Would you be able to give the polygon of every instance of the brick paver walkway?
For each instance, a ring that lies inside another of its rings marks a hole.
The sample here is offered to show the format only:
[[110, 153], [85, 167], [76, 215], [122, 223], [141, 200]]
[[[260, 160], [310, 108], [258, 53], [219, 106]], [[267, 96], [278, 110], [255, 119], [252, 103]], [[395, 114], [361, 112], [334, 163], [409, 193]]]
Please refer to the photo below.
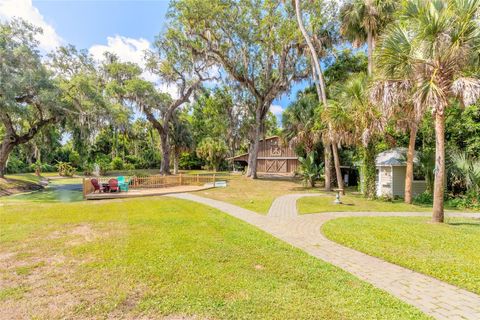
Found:
[[321, 196], [321, 194], [286, 194], [288, 195], [281, 196], [275, 199], [270, 208], [267, 216], [282, 218], [290, 218], [298, 216], [297, 210], [296, 203], [298, 199], [302, 197], [315, 196]]
[[[290, 195], [281, 197], [274, 202], [268, 216], [263, 216], [231, 204], [190, 194], [170, 195], [177, 198], [189, 200], [211, 206], [249, 223], [303, 250], [313, 256], [328, 262], [342, 269], [375, 286], [388, 292], [407, 303], [415, 306], [427, 314], [439, 319], [480, 319], [480, 296], [425, 275], [407, 269], [343, 246], [327, 239], [320, 231], [321, 226], [327, 221], [335, 218], [353, 216], [429, 216], [429, 213], [375, 212], [356, 213], [352, 212], [325, 213], [319, 214], [297, 215], [295, 202], [299, 197], [312, 195]], [[472, 217], [478, 218], [479, 215], [464, 213], [449, 213], [449, 216]]]

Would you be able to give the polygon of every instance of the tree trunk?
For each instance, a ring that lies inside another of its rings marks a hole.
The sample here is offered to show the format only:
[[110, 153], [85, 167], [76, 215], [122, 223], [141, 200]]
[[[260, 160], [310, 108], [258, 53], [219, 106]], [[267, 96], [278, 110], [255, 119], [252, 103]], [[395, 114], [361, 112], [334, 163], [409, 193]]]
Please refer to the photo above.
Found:
[[362, 169], [363, 179], [363, 191], [365, 198], [372, 199], [376, 197], [376, 177], [375, 148], [374, 143], [370, 142], [363, 150], [363, 165]]
[[179, 173], [179, 153], [176, 151], [174, 151], [174, 170], [173, 172], [175, 175]]
[[168, 133], [164, 131], [164, 134], [161, 134], [161, 142], [162, 156], [160, 172], [163, 175], [170, 175], [170, 148], [168, 142]]
[[344, 186], [343, 179], [340, 166], [340, 162], [337, 145], [334, 143], [332, 143], [332, 147], [334, 159], [335, 169], [336, 173], [337, 185], [338, 189], [342, 189], [343, 190], [342, 192], [343, 196], [345, 194], [344, 190]]
[[373, 59], [374, 41], [372, 31], [368, 30], [367, 35], [367, 44], [368, 50], [367, 48], [368, 54], [368, 75], [371, 76], [373, 72]]
[[7, 160], [8, 160], [9, 155], [13, 149], [15, 145], [15, 144], [5, 137], [3, 142], [0, 145], [0, 178], [4, 178], [6, 173]]
[[436, 141], [435, 164], [435, 171], [433, 209], [433, 222], [437, 222], [440, 223], [444, 222], [444, 193], [445, 171], [445, 115], [437, 111], [435, 114], [435, 129]]
[[332, 157], [331, 144], [327, 142], [324, 146], [324, 165], [325, 185], [325, 191], [331, 191], [331, 187]]
[[262, 132], [261, 133], [262, 120], [261, 109], [264, 103], [260, 103], [258, 107], [257, 105], [256, 116], [254, 138], [253, 145], [251, 145], [249, 152], [248, 163], [248, 167], [247, 176], [253, 179], [257, 179], [257, 162], [259, 146], [261, 136]]
[[414, 161], [415, 144], [417, 129], [414, 124], [410, 129], [409, 144], [407, 154], [406, 170], [405, 187], [405, 196], [404, 203], [411, 204], [413, 199], [412, 190], [413, 181]]

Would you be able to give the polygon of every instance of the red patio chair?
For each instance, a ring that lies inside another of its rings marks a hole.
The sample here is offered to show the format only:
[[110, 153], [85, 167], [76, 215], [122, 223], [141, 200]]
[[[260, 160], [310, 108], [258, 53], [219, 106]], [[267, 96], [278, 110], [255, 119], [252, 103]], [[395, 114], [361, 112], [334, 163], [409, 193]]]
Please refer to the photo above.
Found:
[[91, 179], [91, 182], [94, 188], [94, 194], [97, 191], [99, 191], [99, 193], [104, 191], [104, 187], [100, 185], [97, 179]]
[[110, 192], [114, 191], [116, 192], [120, 192], [119, 183], [118, 185], [118, 180], [116, 179], [110, 179], [108, 183], [109, 184], [109, 188]]

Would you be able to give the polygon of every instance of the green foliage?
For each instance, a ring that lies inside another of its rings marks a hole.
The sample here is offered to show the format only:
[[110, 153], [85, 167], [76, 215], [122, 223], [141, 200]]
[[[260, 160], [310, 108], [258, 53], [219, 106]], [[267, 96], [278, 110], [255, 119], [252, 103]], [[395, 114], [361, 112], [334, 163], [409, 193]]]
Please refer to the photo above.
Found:
[[305, 157], [299, 157], [299, 161], [301, 165], [301, 170], [302, 180], [305, 186], [315, 187], [315, 181], [319, 179], [323, 171], [323, 165], [316, 163], [316, 152], [312, 151]]
[[227, 153], [227, 146], [223, 140], [215, 140], [209, 137], [202, 140], [196, 150], [197, 156], [203, 159], [207, 164], [208, 169], [211, 169], [217, 171], [222, 161], [224, 160]]
[[70, 163], [66, 162], [59, 162], [57, 165], [57, 170], [60, 176], [65, 176], [70, 177], [74, 175], [76, 170]]
[[124, 167], [124, 161], [119, 157], [114, 157], [111, 162], [111, 168], [114, 170], [122, 170]]
[[426, 191], [414, 197], [413, 202], [413, 203], [423, 205], [432, 205], [433, 203], [433, 193], [428, 191]]
[[453, 187], [458, 186], [462, 188], [466, 189], [467, 193], [480, 194], [480, 159], [476, 159], [468, 156], [465, 152], [457, 152], [450, 155], [451, 162], [450, 173], [452, 177], [453, 183]]
[[194, 169], [200, 169], [203, 163], [203, 161], [199, 158], [198, 157], [195, 152], [183, 152], [180, 154], [179, 161], [179, 168], [181, 169], [185, 169], [189, 170]]

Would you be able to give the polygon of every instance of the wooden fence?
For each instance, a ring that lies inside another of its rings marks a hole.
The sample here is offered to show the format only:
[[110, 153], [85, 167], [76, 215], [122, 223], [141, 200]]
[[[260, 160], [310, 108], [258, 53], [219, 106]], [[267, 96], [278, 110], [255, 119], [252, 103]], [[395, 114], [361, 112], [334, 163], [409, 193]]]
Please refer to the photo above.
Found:
[[[178, 174], [180, 175], [162, 176], [158, 175], [141, 177], [125, 177], [125, 181], [129, 181], [129, 189], [161, 188], [171, 187], [185, 185], [196, 185], [200, 186], [211, 182], [215, 187], [216, 175], [186, 175]], [[86, 195], [94, 192], [94, 188], [91, 182], [92, 179], [96, 179], [100, 185], [107, 184], [109, 180], [116, 178], [114, 177], [100, 177], [96, 178], [83, 178], [83, 191], [84, 199]]]

